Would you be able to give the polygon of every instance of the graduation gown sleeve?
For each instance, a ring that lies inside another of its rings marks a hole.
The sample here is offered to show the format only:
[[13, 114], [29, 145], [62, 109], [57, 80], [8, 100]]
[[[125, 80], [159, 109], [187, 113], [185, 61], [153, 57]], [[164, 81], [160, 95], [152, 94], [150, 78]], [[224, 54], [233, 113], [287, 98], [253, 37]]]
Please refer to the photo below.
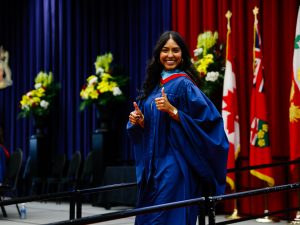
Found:
[[226, 171], [228, 148], [228, 141], [224, 129], [223, 121], [220, 114], [209, 99], [189, 80], [187, 79], [181, 82], [176, 93], [182, 93], [174, 101], [179, 111], [180, 124], [174, 120], [170, 123], [171, 131], [170, 142], [177, 153], [181, 155], [200, 177], [204, 184], [209, 186], [210, 192], [209, 194], [219, 195], [224, 193], [226, 185]]

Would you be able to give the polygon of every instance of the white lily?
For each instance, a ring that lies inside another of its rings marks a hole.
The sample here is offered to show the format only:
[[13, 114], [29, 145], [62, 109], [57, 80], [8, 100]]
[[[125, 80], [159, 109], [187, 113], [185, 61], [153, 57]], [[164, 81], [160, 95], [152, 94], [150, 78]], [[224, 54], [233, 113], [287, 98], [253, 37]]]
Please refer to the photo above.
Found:
[[113, 95], [116, 96], [123, 94], [122, 93], [121, 89], [118, 87], [114, 87], [113, 90]]
[[45, 109], [47, 109], [49, 105], [49, 102], [48, 102], [44, 100], [43, 99], [40, 103], [40, 106]]
[[218, 78], [219, 76], [219, 72], [217, 72], [211, 71], [213, 72], [208, 72], [205, 79], [207, 81], [215, 82]]

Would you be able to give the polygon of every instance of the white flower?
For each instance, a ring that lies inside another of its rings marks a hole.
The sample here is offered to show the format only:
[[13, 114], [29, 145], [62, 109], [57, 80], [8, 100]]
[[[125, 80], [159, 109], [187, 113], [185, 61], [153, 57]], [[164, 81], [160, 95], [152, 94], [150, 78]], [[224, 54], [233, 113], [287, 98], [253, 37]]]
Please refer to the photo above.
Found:
[[200, 55], [203, 51], [203, 48], [198, 48], [193, 51], [194, 52], [194, 56], [196, 56], [196, 57]]
[[123, 94], [122, 93], [122, 92], [119, 87], [114, 87], [113, 90], [113, 95], [116, 96]]
[[42, 87], [42, 83], [37, 83], [34, 85], [35, 89], [40, 89], [38, 88]]
[[208, 72], [205, 79], [206, 81], [210, 81], [213, 82], [217, 80], [219, 76], [219, 72], [217, 72], [211, 71], [213, 72]]
[[45, 109], [47, 109], [49, 105], [49, 102], [48, 102], [44, 100], [43, 99], [40, 103], [40, 106]]
[[104, 71], [105, 70], [101, 67], [98, 67], [96, 71], [97, 74], [102, 74]]

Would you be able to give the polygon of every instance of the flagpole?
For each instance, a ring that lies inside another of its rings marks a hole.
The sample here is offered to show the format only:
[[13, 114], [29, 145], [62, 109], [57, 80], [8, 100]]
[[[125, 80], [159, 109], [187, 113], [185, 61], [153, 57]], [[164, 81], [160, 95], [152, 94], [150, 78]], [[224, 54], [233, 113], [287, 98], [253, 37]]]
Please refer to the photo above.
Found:
[[[253, 46], [253, 62], [254, 72], [256, 68], [255, 67], [256, 56], [255, 52], [256, 44], [256, 34], [258, 31], [257, 29], [258, 25], [258, 21], [257, 16], [259, 12], [259, 9], [256, 5], [253, 10], [254, 17], [254, 21], [253, 38], [254, 45]], [[266, 217], [256, 219], [257, 222], [266, 223], [275, 222], [279, 222], [279, 220], [274, 218], [268, 217], [270, 216], [264, 216]], [[264, 196], [264, 213], [268, 213], [269, 212], [268, 207], [268, 196], [266, 193]]]
[[[227, 32], [226, 47], [227, 45], [226, 52], [226, 60], [228, 59], [228, 55], [229, 35], [231, 32], [230, 21], [232, 14], [230, 10], [228, 10], [225, 15], [225, 16], [227, 19]], [[232, 214], [225, 217], [227, 219], [238, 219], [241, 217], [238, 215], [237, 200], [238, 199], [234, 199], [234, 207], [233, 212]], [[234, 187], [233, 192], [237, 191], [236, 190]]]
[[[229, 36], [229, 35], [231, 32], [230, 20], [232, 15], [231, 11], [229, 10], [228, 10], [225, 15], [225, 16], [227, 19], [227, 33], [226, 46], [228, 46]], [[226, 48], [226, 60], [228, 57], [228, 48]]]

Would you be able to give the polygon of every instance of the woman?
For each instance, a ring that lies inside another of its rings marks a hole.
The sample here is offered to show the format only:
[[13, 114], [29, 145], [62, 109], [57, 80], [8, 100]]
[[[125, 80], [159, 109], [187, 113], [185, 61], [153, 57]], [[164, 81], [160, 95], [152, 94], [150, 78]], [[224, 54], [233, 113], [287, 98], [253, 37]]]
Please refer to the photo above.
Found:
[[[213, 195], [222, 194], [225, 188], [228, 143], [220, 114], [208, 98], [200, 91], [198, 74], [193, 65], [187, 47], [182, 38], [177, 32], [167, 31], [161, 35], [154, 49], [153, 56], [147, 67], [147, 73], [142, 92], [138, 99], [138, 103], [133, 102], [134, 110], [130, 113], [127, 128], [129, 136], [133, 143], [134, 147], [138, 188], [138, 207], [143, 207], [199, 197], [205, 194]], [[198, 208], [194, 206], [180, 208], [136, 216], [136, 225], [146, 224], [177, 225], [188, 225], [195, 224], [198, 212]]]

